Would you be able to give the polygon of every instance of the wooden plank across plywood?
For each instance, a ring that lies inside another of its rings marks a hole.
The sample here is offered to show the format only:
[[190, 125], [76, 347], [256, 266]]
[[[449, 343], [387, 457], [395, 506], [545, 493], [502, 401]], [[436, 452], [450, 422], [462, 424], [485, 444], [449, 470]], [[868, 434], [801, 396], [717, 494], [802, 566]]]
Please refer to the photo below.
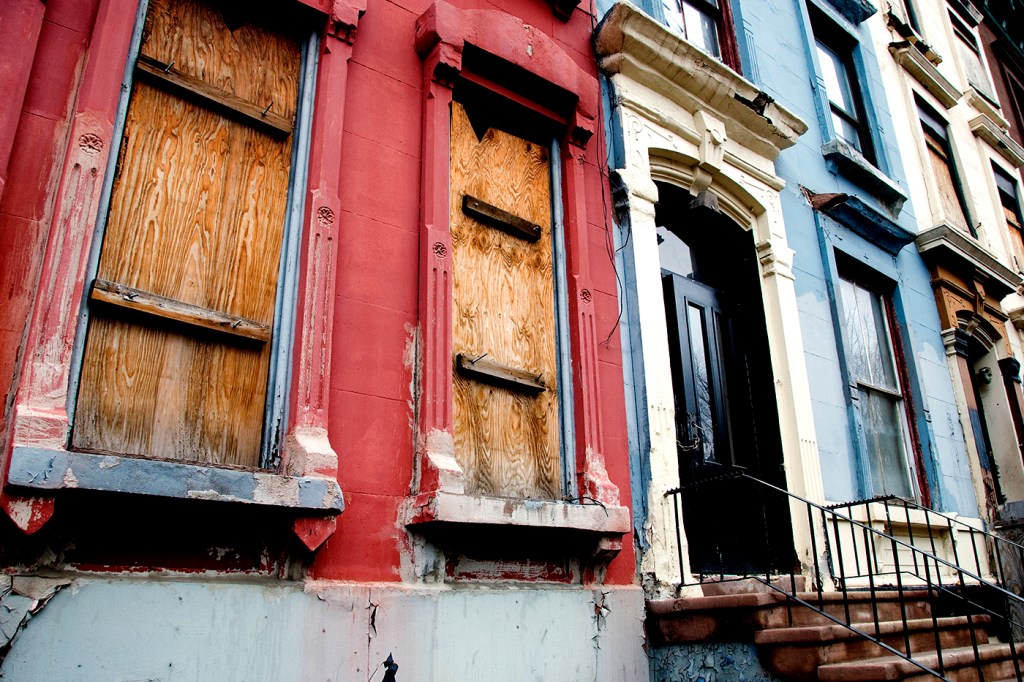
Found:
[[277, 135], [289, 136], [293, 129], [293, 121], [278, 115], [272, 111], [274, 101], [262, 106], [244, 100], [174, 68], [174, 63], [165, 64], [148, 55], [140, 54], [136, 64], [136, 71], [150, 80], [187, 97], [191, 97], [212, 108], [217, 108], [237, 117], [243, 122]]
[[535, 242], [540, 239], [542, 231], [540, 227], [515, 215], [467, 194], [463, 197], [462, 210], [468, 216], [482, 223], [504, 231], [512, 236]]
[[492, 360], [485, 355], [475, 358], [468, 357], [462, 354], [456, 354], [456, 370], [465, 376], [481, 381], [531, 395], [545, 391], [547, 387], [541, 376], [528, 371], [503, 365]]
[[[460, 102], [452, 106], [450, 186], [451, 208], [450, 222], [453, 250], [453, 362], [454, 404], [454, 437], [456, 458], [465, 472], [467, 493], [557, 500], [561, 494], [561, 463], [557, 382], [536, 381], [531, 391], [523, 391], [525, 377], [557, 377], [552, 242], [548, 237], [530, 241], [487, 227], [463, 210], [464, 194], [538, 227], [544, 235], [551, 235], [550, 158], [546, 148], [492, 127], [478, 139]], [[475, 364], [488, 366], [493, 371], [475, 372], [465, 366], [482, 356]]]
[[95, 279], [90, 295], [91, 299], [140, 313], [230, 335], [266, 343], [271, 340], [271, 327], [248, 319], [192, 305], [130, 287], [99, 279]]

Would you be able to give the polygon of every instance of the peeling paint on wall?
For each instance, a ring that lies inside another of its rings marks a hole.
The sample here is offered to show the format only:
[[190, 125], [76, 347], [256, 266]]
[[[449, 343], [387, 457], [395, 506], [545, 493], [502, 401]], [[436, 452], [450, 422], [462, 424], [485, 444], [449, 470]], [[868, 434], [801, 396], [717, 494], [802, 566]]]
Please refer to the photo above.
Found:
[[69, 579], [57, 579], [26, 576], [16, 576], [2, 575], [0, 579], [0, 665], [10, 650], [14, 639], [34, 615], [40, 612], [57, 592], [71, 582]]
[[705, 643], [652, 648], [650, 652], [652, 682], [781, 682], [762, 667], [754, 643], [711, 642]]

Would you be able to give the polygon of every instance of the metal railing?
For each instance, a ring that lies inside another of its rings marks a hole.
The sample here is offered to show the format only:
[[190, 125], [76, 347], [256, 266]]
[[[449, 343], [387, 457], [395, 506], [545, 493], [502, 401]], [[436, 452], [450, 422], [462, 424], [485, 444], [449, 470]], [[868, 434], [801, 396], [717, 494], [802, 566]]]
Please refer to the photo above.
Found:
[[[806, 523], [815, 564], [810, 570], [811, 589], [799, 590], [795, 565], [782, 569], [768, 551], [762, 567], [751, 569], [749, 557], [739, 571], [723, 548], [704, 547], [704, 557], [718, 555], [722, 565], [713, 571], [705, 561], [695, 569], [699, 581], [753, 578], [786, 597], [787, 604], [800, 604], [938, 678], [946, 680], [950, 647], [942, 642], [943, 618], [954, 615], [965, 619], [978, 680], [985, 680], [983, 647], [975, 627], [982, 627], [1010, 645], [1005, 647], [1017, 679], [1024, 680], [1019, 645], [1024, 599], [1003, 587], [1002, 558], [1011, 551], [1024, 561], [1024, 547], [955, 518], [892, 496], [828, 506], [818, 504], [736, 469], [668, 491], [665, 496], [673, 499], [681, 571], [684, 567], [682, 511], [685, 495], [721, 497], [729, 485], [735, 494], [736, 481], [748, 482], [751, 489], [742, 493], [746, 514], [766, 520], [764, 550], [770, 550], [767, 506], [787, 503], [794, 523]], [[963, 527], [972, 547], [962, 561], [957, 530]], [[880, 601], [896, 602], [899, 615], [879, 616]], [[868, 594], [869, 616], [852, 608]], [[931, 633], [924, 643], [911, 635], [910, 620], [918, 632]], [[985, 570], [990, 552], [995, 560], [994, 576]], [[914, 611], [912, 606], [928, 603], [927, 616]], [[701, 540], [706, 546], [710, 539], [706, 534]], [[897, 537], [896, 530], [904, 530], [903, 537]], [[897, 624], [883, 629], [882, 623]], [[930, 619], [930, 628], [921, 625]], [[790, 580], [777, 580], [787, 574]], [[757, 546], [746, 546], [756, 553]]]

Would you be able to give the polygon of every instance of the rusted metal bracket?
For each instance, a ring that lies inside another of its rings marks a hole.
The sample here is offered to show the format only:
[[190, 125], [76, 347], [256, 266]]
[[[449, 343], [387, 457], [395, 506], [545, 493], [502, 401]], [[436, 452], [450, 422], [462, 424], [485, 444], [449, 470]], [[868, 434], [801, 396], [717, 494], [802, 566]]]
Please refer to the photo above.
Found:
[[517, 368], [507, 366], [490, 359], [485, 355], [475, 358], [459, 353], [456, 357], [455, 365], [458, 372], [464, 376], [482, 382], [528, 394], [535, 395], [547, 390], [547, 386], [540, 375]]
[[96, 278], [89, 298], [111, 305], [192, 326], [215, 331], [264, 343], [271, 340], [271, 330], [270, 326], [249, 319], [212, 310], [175, 300], [116, 283]]
[[540, 239], [542, 230], [540, 226], [525, 220], [517, 216], [469, 195], [463, 195], [462, 209], [464, 214], [482, 223], [500, 230], [512, 236], [532, 242], [536, 242]]

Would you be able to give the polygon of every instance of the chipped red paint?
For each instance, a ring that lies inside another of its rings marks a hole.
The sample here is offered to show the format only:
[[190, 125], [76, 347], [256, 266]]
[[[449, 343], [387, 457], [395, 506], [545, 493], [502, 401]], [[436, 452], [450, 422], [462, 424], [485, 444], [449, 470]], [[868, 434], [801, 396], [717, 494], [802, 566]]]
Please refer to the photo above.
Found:
[[[608, 220], [597, 72], [590, 45], [593, 9], [585, 2], [563, 23], [544, 2], [516, 1], [497, 6], [485, 0], [461, 0], [456, 4], [418, 0], [300, 0], [323, 14], [303, 243], [300, 251], [298, 308], [285, 465], [289, 471], [338, 477], [347, 507], [337, 519], [280, 517], [276, 533], [295, 533], [288, 546], [306, 562], [315, 549], [310, 575], [323, 580], [400, 582], [415, 543], [400, 514], [411, 493], [446, 488], [459, 472], [416, 462], [434, 436], [441, 445], [451, 429], [450, 237], [448, 233], [448, 116], [452, 81], [461, 67], [461, 48], [467, 41], [523, 67], [578, 98], [573, 110], [565, 112], [562, 168], [576, 421], [579, 492], [607, 504], [627, 505], [630, 496], [615, 278], [606, 244]], [[5, 397], [4, 456], [14, 441], [64, 447], [68, 437], [67, 398], [71, 350], [106, 155], [113, 145], [113, 123], [136, 0], [81, 0], [74, 2], [11, 0], [30, 9], [25, 26], [38, 26], [38, 39], [0, 46], [0, 64], [20, 64], [25, 94], [13, 115], [19, 84], [0, 66], [0, 91], [13, 94], [0, 111], [0, 173], [9, 179], [0, 196], [0, 304], [8, 313], [0, 321], [0, 389]], [[448, 579], [631, 584], [634, 579], [633, 543], [604, 539], [598, 549], [610, 563], [603, 574], [548, 560], [455, 559]], [[211, 556], [204, 546], [185, 550], [133, 549], [129, 542], [124, 551], [70, 560], [78, 569], [111, 572], [235, 572], [274, 575], [283, 569], [280, 553]], [[14, 498], [7, 491], [2, 505], [24, 530], [48, 536], [74, 526], [58, 497], [53, 521], [53, 498]], [[426, 497], [416, 521], [428, 521], [431, 508]], [[16, 133], [5, 121], [16, 115]], [[10, 140], [9, 164], [2, 153]]]

